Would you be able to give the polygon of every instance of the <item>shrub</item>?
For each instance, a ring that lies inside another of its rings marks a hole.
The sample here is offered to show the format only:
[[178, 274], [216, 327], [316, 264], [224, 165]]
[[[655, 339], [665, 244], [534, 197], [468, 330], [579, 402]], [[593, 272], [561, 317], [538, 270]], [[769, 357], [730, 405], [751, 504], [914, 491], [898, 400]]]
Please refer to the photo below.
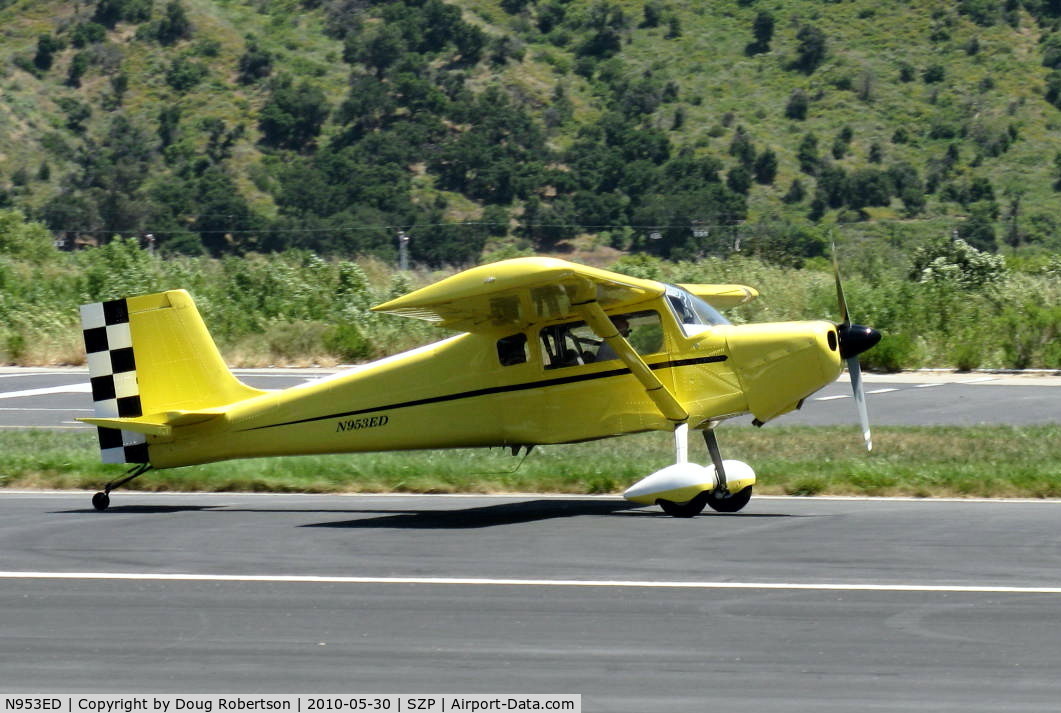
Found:
[[358, 361], [370, 356], [372, 349], [369, 343], [362, 334], [357, 325], [349, 322], [343, 322], [327, 330], [323, 336], [323, 345], [326, 350], [341, 360], [348, 361]]
[[978, 250], [962, 239], [953, 240], [947, 237], [941, 237], [915, 250], [912, 260], [911, 279], [924, 283], [931, 282], [950, 283], [967, 290], [979, 289], [1001, 281], [1006, 273], [1005, 258]]
[[6, 255], [15, 258], [27, 259], [33, 262], [41, 262], [55, 255], [52, 235], [43, 224], [35, 222], [27, 222], [24, 215], [19, 210], [0, 210], [0, 255]]
[[880, 342], [874, 347], [858, 356], [863, 367], [870, 370], [889, 372], [896, 372], [916, 366], [917, 347], [915, 341], [908, 335], [902, 332], [890, 332], [884, 334]]
[[1003, 331], [1001, 338], [1002, 349], [1007, 366], [1017, 369], [1025, 369], [1048, 361], [1054, 364], [1058, 363], [1059, 352], [1058, 343], [1061, 338], [1061, 306], [1040, 304], [1030, 301], [1026, 301], [1021, 304], [1007, 306], [1001, 317], [1000, 326]]

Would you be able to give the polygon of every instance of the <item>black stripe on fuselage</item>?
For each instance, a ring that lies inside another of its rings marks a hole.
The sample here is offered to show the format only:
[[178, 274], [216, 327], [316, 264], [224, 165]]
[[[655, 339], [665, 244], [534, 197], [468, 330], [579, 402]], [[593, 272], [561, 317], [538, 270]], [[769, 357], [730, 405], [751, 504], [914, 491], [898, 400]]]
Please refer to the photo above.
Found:
[[[625, 368], [556, 378], [519, 384], [486, 388], [396, 403], [261, 426], [243, 430], [251, 431], [363, 415], [388, 410], [439, 403], [477, 397], [581, 382], [623, 375], [631, 373], [629, 369]], [[653, 370], [723, 362], [727, 360], [727, 355], [712, 356], [683, 359], [656, 363], [647, 365]]]

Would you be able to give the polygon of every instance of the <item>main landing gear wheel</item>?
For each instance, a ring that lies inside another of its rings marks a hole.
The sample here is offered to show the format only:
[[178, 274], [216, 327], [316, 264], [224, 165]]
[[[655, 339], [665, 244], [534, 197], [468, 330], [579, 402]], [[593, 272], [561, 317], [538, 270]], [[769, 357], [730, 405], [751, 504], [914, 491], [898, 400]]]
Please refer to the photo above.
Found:
[[716, 496], [713, 491], [704, 491], [707, 496], [706, 502], [714, 511], [722, 513], [735, 513], [739, 511], [749, 503], [754, 487], [750, 485], [735, 493], [731, 493], [727, 491]]
[[99, 511], [102, 511], [107, 509], [109, 505], [109, 495], [106, 493], [101, 491], [96, 493], [92, 498], [92, 504], [95, 509]]
[[684, 503], [679, 503], [661, 498], [656, 500], [656, 504], [660, 506], [665, 513], [673, 517], [682, 518], [690, 518], [700, 514], [709, 500], [712, 491], [703, 491], [692, 499]]

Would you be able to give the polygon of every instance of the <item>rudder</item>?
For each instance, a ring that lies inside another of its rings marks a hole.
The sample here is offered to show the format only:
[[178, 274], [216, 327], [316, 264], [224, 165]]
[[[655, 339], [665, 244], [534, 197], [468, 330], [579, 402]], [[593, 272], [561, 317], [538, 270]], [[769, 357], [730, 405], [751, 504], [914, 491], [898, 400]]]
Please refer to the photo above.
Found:
[[[144, 417], [165, 421], [166, 415], [213, 409], [265, 393], [241, 383], [227, 368], [191, 298], [184, 289], [90, 304], [80, 307], [95, 417], [111, 419], [137, 419]], [[114, 428], [98, 427], [102, 460], [106, 463], [150, 463], [148, 445], [151, 438], [143, 432]]]

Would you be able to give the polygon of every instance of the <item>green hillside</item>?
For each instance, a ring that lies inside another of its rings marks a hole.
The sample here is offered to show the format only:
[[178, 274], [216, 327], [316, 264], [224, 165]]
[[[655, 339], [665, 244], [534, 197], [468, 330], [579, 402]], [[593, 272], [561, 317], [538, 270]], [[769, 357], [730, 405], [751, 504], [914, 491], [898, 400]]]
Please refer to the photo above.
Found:
[[682, 259], [740, 250], [792, 265], [819, 254], [829, 238], [907, 249], [954, 230], [978, 248], [1032, 255], [1061, 251], [1057, 192], [1061, 185], [1061, 2], [1046, 0], [890, 2], [803, 0], [719, 0], [701, 3], [617, 0], [76, 0], [0, 0], [0, 207], [16, 207], [72, 243], [102, 243], [114, 235], [154, 235], [162, 252], [229, 254], [303, 247], [325, 254], [394, 256], [398, 229], [408, 232], [414, 261], [430, 265], [472, 263], [485, 251], [606, 246]]

